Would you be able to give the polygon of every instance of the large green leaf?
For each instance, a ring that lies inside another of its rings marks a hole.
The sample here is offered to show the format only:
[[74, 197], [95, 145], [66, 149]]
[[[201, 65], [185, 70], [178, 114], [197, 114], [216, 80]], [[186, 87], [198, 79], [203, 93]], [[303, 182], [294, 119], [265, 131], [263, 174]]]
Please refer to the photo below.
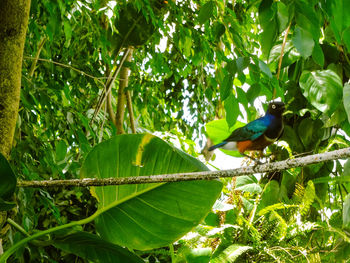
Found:
[[[101, 188], [94, 188], [94, 193], [100, 203], [99, 207], [112, 206], [112, 208], [101, 214], [96, 220], [96, 227], [101, 237], [114, 243], [130, 248], [142, 250], [164, 246], [173, 242], [188, 232], [202, 220], [210, 210], [221, 190], [222, 184], [219, 180], [200, 181], [148, 184], [142, 184], [115, 186], [109, 186]], [[168, 144], [155, 136], [147, 134], [140, 134], [136, 135], [123, 135], [117, 136], [96, 146], [88, 155], [81, 170], [81, 176], [102, 178], [136, 176], [202, 171], [207, 170], [206, 166], [194, 158]]]
[[1, 181], [0, 188], [0, 198], [8, 199], [14, 192], [16, 187], [16, 183], [17, 183], [16, 177], [6, 158], [0, 153], [0, 183]]
[[316, 71], [303, 71], [299, 83], [302, 90], [303, 90], [303, 94], [314, 107], [330, 116], [336, 109], [338, 105], [342, 98], [342, 82], [340, 78], [334, 71], [330, 70], [318, 70]]
[[107, 263], [111, 262], [118, 263], [122, 263], [126, 262], [131, 263], [140, 263], [144, 262], [143, 260], [128, 250], [112, 243], [106, 241], [102, 239], [98, 236], [87, 232], [78, 231], [64, 236], [57, 235], [53, 241], [52, 245], [67, 252], [72, 253], [90, 261], [95, 262]]

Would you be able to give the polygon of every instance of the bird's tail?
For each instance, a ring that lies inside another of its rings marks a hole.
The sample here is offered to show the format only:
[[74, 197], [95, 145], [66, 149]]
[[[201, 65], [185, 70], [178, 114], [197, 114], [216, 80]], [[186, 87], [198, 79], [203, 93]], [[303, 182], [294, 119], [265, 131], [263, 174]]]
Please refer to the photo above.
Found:
[[227, 142], [224, 142], [217, 144], [210, 147], [209, 150], [210, 151], [212, 151], [225, 145]]

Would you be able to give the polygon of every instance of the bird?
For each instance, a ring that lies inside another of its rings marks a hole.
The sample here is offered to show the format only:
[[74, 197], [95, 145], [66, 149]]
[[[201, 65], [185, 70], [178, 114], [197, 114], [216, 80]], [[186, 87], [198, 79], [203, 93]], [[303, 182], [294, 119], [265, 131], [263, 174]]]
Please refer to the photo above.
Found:
[[253, 121], [242, 127], [238, 128], [232, 132], [230, 136], [222, 142], [218, 144], [214, 145], [209, 148], [209, 151], [212, 151], [218, 148], [229, 150], [238, 150], [241, 155], [248, 157], [256, 161], [256, 160], [243, 152], [248, 151], [262, 151], [268, 146], [274, 142], [279, 139], [282, 134], [283, 130], [283, 118], [282, 116], [285, 109], [285, 104], [282, 102], [270, 102], [267, 111], [264, 116], [257, 119]]

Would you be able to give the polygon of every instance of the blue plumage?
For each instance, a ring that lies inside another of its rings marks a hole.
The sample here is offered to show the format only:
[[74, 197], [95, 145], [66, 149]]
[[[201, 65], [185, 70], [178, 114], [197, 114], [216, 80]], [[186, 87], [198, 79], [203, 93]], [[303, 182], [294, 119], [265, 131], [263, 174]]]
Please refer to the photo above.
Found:
[[235, 150], [239, 150], [243, 154], [247, 150], [261, 150], [279, 138], [283, 130], [283, 126], [282, 115], [285, 107], [283, 102], [271, 102], [265, 115], [249, 123], [248, 124], [233, 131], [229, 137], [222, 142], [209, 148], [210, 151], [221, 147], [225, 149]]

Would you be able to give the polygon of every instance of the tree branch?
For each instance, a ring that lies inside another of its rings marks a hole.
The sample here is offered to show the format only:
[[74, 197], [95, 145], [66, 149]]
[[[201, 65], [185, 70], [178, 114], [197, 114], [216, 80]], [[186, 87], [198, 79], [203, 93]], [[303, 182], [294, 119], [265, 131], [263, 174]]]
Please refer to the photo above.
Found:
[[350, 158], [350, 147], [325, 153], [310, 155], [303, 157], [276, 162], [263, 164], [255, 166], [248, 166], [230, 170], [212, 171], [196, 172], [186, 173], [168, 174], [132, 177], [106, 178], [102, 179], [96, 178], [74, 179], [70, 180], [57, 180], [35, 181], [18, 181], [17, 186], [20, 187], [59, 187], [76, 186], [80, 187], [93, 186], [121, 185], [128, 184], [158, 183], [186, 181], [201, 180], [211, 180], [223, 177], [233, 177], [258, 173], [280, 171], [292, 168], [305, 166], [318, 163], [344, 158]]

